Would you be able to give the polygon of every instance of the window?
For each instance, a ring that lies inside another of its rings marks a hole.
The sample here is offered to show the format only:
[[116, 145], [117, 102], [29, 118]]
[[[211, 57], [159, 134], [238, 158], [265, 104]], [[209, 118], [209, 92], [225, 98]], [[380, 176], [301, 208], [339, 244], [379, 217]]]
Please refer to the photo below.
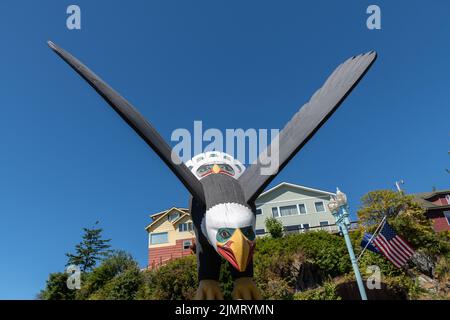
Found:
[[262, 209], [256, 209], [256, 215], [258, 215], [262, 214]]
[[307, 212], [306, 213], [306, 208], [305, 204], [300, 204], [298, 205], [300, 214], [306, 214]]
[[299, 231], [301, 229], [301, 225], [290, 225], [292, 226], [287, 226], [285, 227], [285, 231]]
[[323, 212], [325, 211], [324, 204], [321, 200], [320, 202], [315, 202], [315, 208], [316, 212]]
[[298, 213], [297, 206], [295, 205], [291, 205], [287, 206], [283, 206], [279, 207], [280, 215], [282, 216], [286, 216], [297, 215]]
[[186, 250], [190, 248], [192, 244], [192, 241], [190, 240], [187, 240], [183, 241], [183, 249]]
[[303, 224], [303, 229], [305, 229], [305, 231], [308, 231], [310, 227], [309, 224]]
[[279, 215], [278, 209], [277, 207], [273, 207], [272, 210], [272, 214], [274, 218], [278, 217]]
[[256, 235], [261, 235], [265, 234], [265, 230], [263, 229], [256, 229], [255, 231]]
[[168, 241], [168, 233], [166, 232], [162, 232], [164, 233], [155, 233], [150, 235], [150, 244], [158, 244], [167, 243]]
[[174, 213], [170, 213], [168, 216], [168, 220], [171, 221], [171, 222], [176, 220], [177, 218], [178, 220], [179, 214], [180, 213], [176, 212]]
[[450, 195], [446, 195], [445, 198], [447, 200], [447, 204], [449, 204], [450, 206]]
[[180, 233], [181, 232], [191, 231], [193, 230], [193, 226], [192, 222], [186, 222], [188, 223], [183, 223], [179, 224], [178, 228]]
[[328, 226], [329, 222], [327, 221], [321, 221], [320, 223], [320, 227], [324, 227]]
[[446, 219], [448, 224], [450, 225], [450, 211], [444, 211], [444, 215]]

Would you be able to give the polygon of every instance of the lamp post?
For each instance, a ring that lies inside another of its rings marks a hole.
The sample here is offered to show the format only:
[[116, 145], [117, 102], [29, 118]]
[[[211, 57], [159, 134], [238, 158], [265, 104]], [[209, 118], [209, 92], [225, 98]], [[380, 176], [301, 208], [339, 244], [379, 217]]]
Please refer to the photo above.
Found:
[[363, 282], [359, 269], [350, 238], [348, 232], [348, 227], [350, 226], [349, 213], [348, 208], [347, 199], [346, 195], [337, 188], [336, 197], [332, 197], [328, 205], [329, 208], [336, 220], [336, 224], [338, 226], [344, 237], [345, 241], [350, 257], [355, 276], [362, 300], [367, 300], [367, 296], [365, 290]]

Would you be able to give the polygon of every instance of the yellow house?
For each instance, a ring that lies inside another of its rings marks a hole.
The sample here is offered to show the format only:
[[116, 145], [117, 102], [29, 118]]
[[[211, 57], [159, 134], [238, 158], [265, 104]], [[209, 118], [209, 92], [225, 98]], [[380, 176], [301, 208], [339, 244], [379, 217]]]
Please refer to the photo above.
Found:
[[195, 236], [193, 228], [193, 224], [188, 209], [172, 207], [170, 209], [151, 215], [152, 221], [145, 229], [148, 233], [149, 238], [148, 247], [148, 267], [153, 268], [163, 264], [172, 259], [178, 258], [192, 253], [195, 240]]

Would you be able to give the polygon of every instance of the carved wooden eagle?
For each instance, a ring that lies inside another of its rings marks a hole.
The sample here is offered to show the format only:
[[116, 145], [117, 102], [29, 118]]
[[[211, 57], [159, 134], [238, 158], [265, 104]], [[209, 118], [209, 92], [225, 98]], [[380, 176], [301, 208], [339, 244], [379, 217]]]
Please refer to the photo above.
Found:
[[261, 295], [253, 280], [253, 268], [252, 257], [255, 245], [255, 200], [276, 176], [327, 120], [340, 105], [362, 78], [374, 62], [377, 56], [373, 51], [350, 58], [336, 68], [319, 90], [300, 109], [280, 132], [277, 138], [278, 148], [271, 148], [270, 158], [278, 157], [279, 167], [271, 174], [262, 174], [261, 169], [267, 162], [268, 153], [262, 152], [257, 161], [247, 169], [228, 155], [219, 152], [211, 157], [211, 153], [198, 155], [186, 164], [173, 154], [171, 148], [151, 124], [126, 100], [107, 84], [73, 56], [50, 41], [49, 46], [99, 93], [106, 101], [137, 133], [157, 154], [177, 177], [190, 193], [190, 211], [193, 221], [197, 241], [196, 248], [198, 267], [199, 288], [196, 295], [197, 299], [223, 299], [218, 280], [222, 257], [230, 263], [233, 277], [235, 281], [232, 296], [236, 299], [260, 299]]

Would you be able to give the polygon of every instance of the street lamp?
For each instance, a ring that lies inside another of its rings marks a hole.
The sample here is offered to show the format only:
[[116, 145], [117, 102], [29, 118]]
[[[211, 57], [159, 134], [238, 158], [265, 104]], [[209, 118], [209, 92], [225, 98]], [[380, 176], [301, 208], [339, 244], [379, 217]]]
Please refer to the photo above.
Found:
[[331, 196], [331, 199], [328, 205], [329, 210], [331, 211], [336, 220], [336, 224], [338, 226], [344, 237], [345, 241], [350, 257], [355, 276], [362, 300], [367, 300], [367, 297], [362, 279], [352, 245], [348, 232], [348, 228], [350, 225], [349, 214], [346, 194], [342, 192], [337, 188], [336, 197]]

